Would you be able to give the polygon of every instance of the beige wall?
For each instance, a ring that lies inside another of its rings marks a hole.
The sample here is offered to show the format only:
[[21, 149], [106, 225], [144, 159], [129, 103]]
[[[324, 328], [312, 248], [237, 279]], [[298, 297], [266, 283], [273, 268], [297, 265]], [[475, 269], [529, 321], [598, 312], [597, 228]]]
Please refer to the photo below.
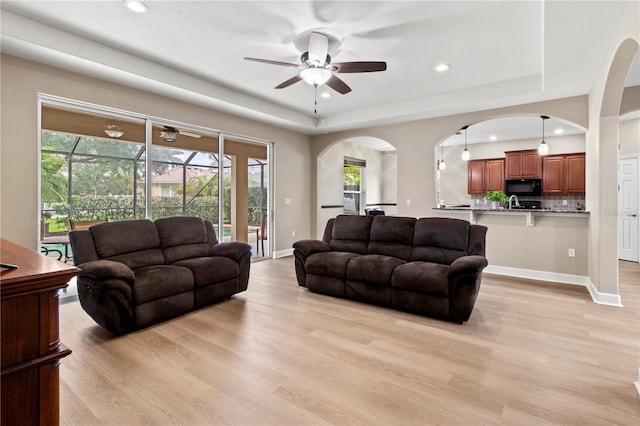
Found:
[[[309, 235], [311, 231], [309, 214], [310, 196], [310, 162], [311, 156], [308, 136], [191, 104], [137, 90], [3, 54], [1, 60], [1, 91], [0, 202], [0, 236], [32, 249], [37, 249], [38, 207], [38, 112], [37, 104], [38, 92], [157, 117], [184, 122], [275, 142], [275, 165], [274, 170], [275, 250], [287, 250], [298, 237], [292, 236], [292, 229], [299, 235]], [[291, 200], [290, 205], [283, 202], [287, 198]]]
[[619, 125], [619, 132], [620, 156], [635, 155], [640, 154], [640, 119], [633, 119], [631, 120], [621, 121]]
[[[467, 163], [461, 159], [461, 154], [464, 148], [463, 144], [462, 145], [446, 146], [444, 158], [447, 165], [445, 170], [440, 172], [441, 176], [441, 198], [448, 204], [468, 204], [470, 197], [467, 191]], [[529, 139], [471, 144], [468, 148], [472, 155], [472, 159], [505, 158], [505, 151], [510, 151], [532, 149], [536, 149], [541, 141], [537, 139]], [[546, 141], [549, 146], [549, 154], [557, 154], [585, 152], [585, 134], [547, 137]]]

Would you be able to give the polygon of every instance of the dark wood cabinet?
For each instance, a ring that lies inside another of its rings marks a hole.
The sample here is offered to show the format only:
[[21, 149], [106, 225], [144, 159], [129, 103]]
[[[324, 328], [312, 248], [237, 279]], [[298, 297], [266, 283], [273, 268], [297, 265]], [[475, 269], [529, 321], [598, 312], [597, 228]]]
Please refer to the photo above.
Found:
[[519, 151], [513, 151], [505, 152], [506, 179], [541, 178], [542, 176], [542, 162], [537, 150], [523, 150]]
[[1, 333], [0, 338], [1, 350], [1, 425], [59, 425], [59, 370], [60, 360], [72, 352], [60, 342], [59, 327], [58, 293], [76, 273], [78, 269], [0, 238], [0, 260], [4, 263], [19, 265], [19, 269], [2, 269], [0, 277]]
[[557, 194], [585, 193], [585, 153], [556, 155], [543, 157], [542, 193], [550, 195]]
[[468, 162], [468, 194], [484, 194], [488, 191], [504, 191], [504, 169], [505, 159], [486, 159], [484, 160], [473, 160]]
[[565, 178], [566, 178], [565, 187], [567, 193], [586, 193], [586, 159], [585, 154], [572, 154], [566, 156], [565, 165], [566, 169]]

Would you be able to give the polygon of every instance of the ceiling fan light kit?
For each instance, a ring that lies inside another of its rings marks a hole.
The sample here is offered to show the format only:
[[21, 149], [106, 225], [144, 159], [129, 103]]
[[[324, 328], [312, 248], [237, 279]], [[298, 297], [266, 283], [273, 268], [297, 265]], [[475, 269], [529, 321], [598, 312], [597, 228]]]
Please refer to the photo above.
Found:
[[108, 124], [104, 126], [104, 132], [110, 137], [115, 138], [119, 138], [124, 135], [124, 133], [120, 128], [119, 126], [112, 124]]
[[320, 86], [326, 83], [330, 79], [332, 75], [330, 71], [326, 69], [322, 68], [308, 68], [301, 71], [300, 76], [307, 84], [314, 86]]

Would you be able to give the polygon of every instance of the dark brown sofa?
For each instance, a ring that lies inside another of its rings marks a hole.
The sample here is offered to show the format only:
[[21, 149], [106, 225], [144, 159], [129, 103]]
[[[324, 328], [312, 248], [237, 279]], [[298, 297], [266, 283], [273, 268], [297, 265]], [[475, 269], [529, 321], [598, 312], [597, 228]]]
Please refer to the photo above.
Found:
[[486, 227], [472, 224], [464, 220], [445, 218], [417, 218], [385, 216], [354, 216], [342, 215], [328, 221], [322, 241], [316, 240], [302, 240], [294, 244], [295, 271], [299, 285], [305, 287], [314, 292], [386, 306], [401, 310], [461, 323], [469, 319], [479, 290], [483, 269], [488, 265], [485, 255]]
[[84, 310], [100, 325], [115, 334], [121, 334], [178, 316], [194, 309], [221, 301], [247, 289], [250, 268], [251, 246], [238, 242], [218, 243], [212, 222], [195, 217], [170, 217], [153, 221], [145, 219], [110, 222], [92, 226], [87, 230], [69, 232], [74, 262], [80, 269], [77, 280], [79, 299]]

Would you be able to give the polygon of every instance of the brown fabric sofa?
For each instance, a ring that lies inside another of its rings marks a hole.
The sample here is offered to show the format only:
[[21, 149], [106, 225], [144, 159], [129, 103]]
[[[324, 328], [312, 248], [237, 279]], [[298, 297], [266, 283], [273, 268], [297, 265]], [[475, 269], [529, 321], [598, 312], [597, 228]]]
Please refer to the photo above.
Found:
[[153, 221], [145, 219], [110, 222], [92, 226], [87, 230], [69, 232], [74, 262], [80, 269], [77, 280], [79, 299], [84, 310], [100, 325], [115, 334], [121, 334], [178, 316], [194, 309], [221, 301], [247, 289], [250, 268], [251, 246], [238, 242], [218, 243], [212, 222], [195, 217], [170, 217]]
[[299, 285], [305, 287], [314, 292], [386, 306], [401, 310], [461, 323], [469, 319], [479, 290], [483, 270], [488, 264], [485, 255], [486, 227], [472, 224], [464, 220], [445, 218], [420, 218], [381, 216], [354, 216], [342, 215], [328, 221], [323, 240], [304, 240], [294, 243], [295, 270]]

